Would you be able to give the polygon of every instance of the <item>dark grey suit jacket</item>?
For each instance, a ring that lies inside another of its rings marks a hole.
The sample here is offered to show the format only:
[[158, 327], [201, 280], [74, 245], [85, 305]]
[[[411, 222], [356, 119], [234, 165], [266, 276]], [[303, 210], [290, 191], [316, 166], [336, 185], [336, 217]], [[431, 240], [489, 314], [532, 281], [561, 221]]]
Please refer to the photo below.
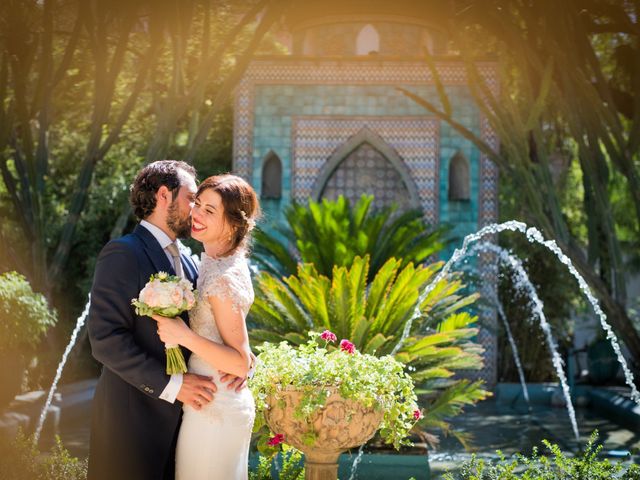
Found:
[[[166, 358], [163, 344], [157, 334], [157, 325], [153, 319], [136, 315], [131, 300], [137, 296], [152, 274], [162, 271], [176, 274], [165, 253], [156, 239], [146, 228], [138, 225], [133, 233], [108, 243], [98, 257], [92, 290], [88, 325], [89, 337], [93, 355], [103, 366], [93, 401], [89, 462], [89, 480], [157, 480], [174, 478], [175, 445], [183, 405], [177, 401], [172, 405], [159, 397], [171, 378], [166, 373]], [[195, 284], [198, 269], [190, 257], [182, 255], [184, 273]], [[186, 359], [189, 352], [183, 349]]]

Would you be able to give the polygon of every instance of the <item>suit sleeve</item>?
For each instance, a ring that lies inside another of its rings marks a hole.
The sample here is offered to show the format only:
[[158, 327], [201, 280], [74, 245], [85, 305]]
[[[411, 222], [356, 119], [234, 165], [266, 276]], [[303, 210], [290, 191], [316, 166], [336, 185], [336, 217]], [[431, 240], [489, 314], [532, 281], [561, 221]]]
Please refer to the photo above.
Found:
[[165, 373], [165, 364], [148, 354], [136, 341], [133, 334], [134, 324], [137, 318], [130, 301], [139, 295], [137, 276], [130, 273], [136, 269], [137, 259], [134, 250], [124, 242], [114, 241], [106, 245], [98, 257], [91, 295], [91, 302], [88, 320], [88, 331], [93, 357], [128, 383], [147, 395], [157, 399], [171, 378]]

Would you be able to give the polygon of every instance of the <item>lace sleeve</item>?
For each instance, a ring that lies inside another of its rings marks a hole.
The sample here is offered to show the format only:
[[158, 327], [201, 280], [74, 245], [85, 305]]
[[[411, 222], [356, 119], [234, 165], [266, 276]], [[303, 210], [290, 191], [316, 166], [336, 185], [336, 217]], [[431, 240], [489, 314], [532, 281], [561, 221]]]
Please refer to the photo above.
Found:
[[246, 316], [253, 302], [254, 295], [249, 272], [246, 264], [236, 264], [230, 268], [222, 269], [210, 269], [207, 274], [203, 287], [203, 294], [207, 297], [217, 297], [223, 299], [231, 299], [234, 310], [240, 311]]

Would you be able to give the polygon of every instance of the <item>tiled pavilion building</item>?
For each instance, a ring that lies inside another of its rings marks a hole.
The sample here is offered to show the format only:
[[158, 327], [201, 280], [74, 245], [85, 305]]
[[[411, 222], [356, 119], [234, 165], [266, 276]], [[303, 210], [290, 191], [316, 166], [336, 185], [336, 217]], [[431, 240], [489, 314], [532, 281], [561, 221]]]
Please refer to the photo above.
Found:
[[[446, 223], [453, 226], [455, 235], [460, 238], [497, 219], [497, 169], [473, 144], [399, 91], [398, 87], [406, 88], [438, 105], [438, 95], [432, 74], [424, 59], [425, 48], [434, 58], [439, 76], [449, 96], [454, 119], [495, 146], [496, 137], [476, 106], [467, 86], [465, 67], [462, 60], [448, 52], [446, 38], [431, 14], [428, 0], [397, 0], [392, 2], [359, 1], [295, 2], [287, 16], [284, 37], [290, 53], [277, 56], [259, 57], [251, 63], [237, 90], [235, 103], [234, 147], [233, 170], [248, 179], [259, 193], [268, 222], [281, 222], [283, 209], [293, 201], [336, 197], [340, 193], [353, 201], [363, 193], [374, 194], [377, 207], [396, 202], [402, 208], [420, 207], [430, 224]], [[485, 345], [486, 367], [481, 375], [492, 384], [496, 381], [496, 335], [482, 328], [479, 340]], [[488, 61], [477, 66], [491, 88], [497, 88], [496, 65]], [[493, 323], [494, 313], [485, 311], [486, 321]], [[495, 282], [488, 279], [484, 288], [493, 289]]]

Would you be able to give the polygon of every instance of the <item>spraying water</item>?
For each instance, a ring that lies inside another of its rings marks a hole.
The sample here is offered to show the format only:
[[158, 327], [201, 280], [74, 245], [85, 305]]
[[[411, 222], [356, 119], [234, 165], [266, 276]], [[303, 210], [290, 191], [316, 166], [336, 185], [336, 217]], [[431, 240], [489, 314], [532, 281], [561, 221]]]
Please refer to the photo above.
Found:
[[520, 260], [505, 250], [492, 244], [483, 244], [475, 250], [482, 250], [492, 252], [499, 256], [501, 262], [511, 268], [514, 271], [516, 287], [527, 292], [531, 302], [531, 306], [539, 321], [552, 356], [552, 363], [559, 379], [576, 440], [579, 440], [579, 432], [574, 407], [571, 400], [570, 391], [563, 367], [564, 363], [558, 352], [557, 346], [551, 331], [551, 327], [547, 321], [543, 309], [543, 305]]
[[562, 251], [553, 240], [545, 240], [541, 232], [534, 227], [529, 227], [520, 221], [510, 221], [499, 224], [491, 224], [472, 234], [467, 235], [464, 239], [462, 247], [455, 250], [453, 254], [433, 280], [424, 290], [417, 301], [414, 313], [405, 325], [402, 336], [392, 352], [393, 355], [399, 350], [410, 333], [413, 321], [421, 315], [420, 307], [428, 295], [435, 287], [449, 272], [453, 264], [466, 255], [471, 244], [476, 242], [486, 235], [498, 234], [503, 231], [519, 232], [525, 235], [529, 242], [540, 244], [552, 252], [566, 266], [577, 281], [581, 290], [586, 296], [598, 316], [623, 370], [625, 381], [631, 390], [631, 397], [636, 404], [640, 406], [640, 395], [634, 383], [633, 375], [628, 366], [616, 337], [611, 327], [606, 320], [606, 316], [600, 307], [599, 302], [592, 293], [587, 283], [575, 268], [570, 260]]
[[579, 287], [591, 304], [600, 321], [602, 327], [616, 354], [618, 361], [622, 367], [626, 383], [631, 388], [631, 397], [636, 404], [640, 405], [640, 393], [635, 386], [633, 374], [629, 368], [625, 358], [622, 353], [620, 345], [617, 338], [607, 320], [606, 316], [602, 310], [598, 301], [593, 294], [586, 281], [580, 274], [567, 256], [562, 251], [554, 240], [545, 240], [541, 232], [532, 227], [527, 229], [526, 233], [527, 239], [531, 242], [535, 242], [544, 246], [556, 255], [556, 256], [568, 269], [571, 274], [578, 281]]
[[63, 354], [63, 356], [58, 366], [53, 382], [51, 386], [45, 403], [40, 415], [36, 430], [34, 436], [34, 445], [37, 445], [42, 431], [48, 410], [50, 406], [65, 365], [67, 358], [75, 343], [78, 335], [88, 316], [90, 305], [90, 294], [83, 311], [77, 320], [76, 325], [73, 331], [69, 342]]
[[[530, 400], [523, 367], [520, 358], [517, 346], [501, 302], [496, 293], [491, 300], [497, 309], [499, 318], [501, 319], [510, 344], [514, 360], [518, 373], [519, 378], [522, 388], [524, 398], [527, 404], [530, 404]], [[473, 248], [468, 252], [468, 256], [475, 255], [476, 252], [486, 251], [495, 252], [498, 250], [504, 250], [505, 254], [509, 255], [509, 252], [494, 244], [488, 243], [484, 243], [480, 244], [475, 244]], [[502, 255], [500, 255], [498, 259], [502, 260]], [[496, 277], [497, 275], [497, 264], [496, 266]]]
[[497, 298], [495, 304], [497, 305], [498, 315], [502, 321], [510, 344], [522, 388], [524, 398], [526, 403], [530, 405], [530, 400], [524, 372], [517, 347], [501, 302]]
[[362, 460], [364, 449], [364, 444], [359, 447], [358, 453], [352, 465], [351, 472], [349, 479], [350, 480], [355, 480], [356, 478], [356, 472], [359, 465], [359, 464]]

